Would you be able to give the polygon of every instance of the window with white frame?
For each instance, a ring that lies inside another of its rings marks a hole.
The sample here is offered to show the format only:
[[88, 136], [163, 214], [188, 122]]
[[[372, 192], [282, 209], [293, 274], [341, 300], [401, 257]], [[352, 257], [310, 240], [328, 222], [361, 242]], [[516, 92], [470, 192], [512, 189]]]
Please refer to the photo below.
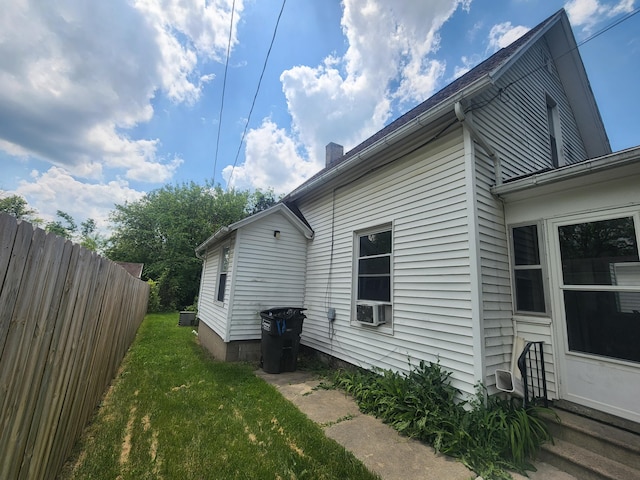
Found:
[[511, 227], [513, 278], [513, 284], [515, 292], [515, 312], [543, 314], [547, 312], [545, 297], [543, 267], [541, 259], [539, 229], [537, 224]]
[[392, 319], [392, 232], [391, 225], [356, 233], [355, 240], [355, 259], [356, 283], [355, 287], [356, 301], [356, 320], [362, 324], [367, 324], [375, 326], [383, 324], [390, 327]]
[[227, 274], [229, 262], [229, 246], [224, 246], [221, 250], [220, 263], [219, 268], [217, 293], [216, 300], [220, 302], [224, 302], [225, 291], [226, 287]]

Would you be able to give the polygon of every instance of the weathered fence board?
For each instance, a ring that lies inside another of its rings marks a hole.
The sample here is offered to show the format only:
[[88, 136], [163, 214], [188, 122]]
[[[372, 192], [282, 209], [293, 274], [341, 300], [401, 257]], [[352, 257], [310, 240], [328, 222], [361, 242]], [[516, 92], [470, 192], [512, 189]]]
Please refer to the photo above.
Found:
[[148, 297], [148, 285], [130, 275], [118, 265], [66, 240], [44, 232], [5, 214], [0, 214], [0, 479], [42, 479], [55, 478], [114, 375], [146, 312]]

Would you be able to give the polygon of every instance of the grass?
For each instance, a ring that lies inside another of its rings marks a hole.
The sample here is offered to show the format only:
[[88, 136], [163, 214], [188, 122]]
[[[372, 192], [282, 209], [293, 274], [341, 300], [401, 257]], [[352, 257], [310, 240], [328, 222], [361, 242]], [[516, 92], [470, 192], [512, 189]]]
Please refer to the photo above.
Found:
[[252, 365], [223, 363], [212, 360], [197, 343], [197, 338], [190, 328], [177, 327], [178, 314], [153, 314], [147, 316], [95, 418], [78, 444], [73, 459], [64, 468], [60, 479], [238, 479], [270, 478], [275, 479], [373, 479], [377, 478], [340, 445], [325, 436], [321, 429], [278, 393], [276, 389], [254, 375]]

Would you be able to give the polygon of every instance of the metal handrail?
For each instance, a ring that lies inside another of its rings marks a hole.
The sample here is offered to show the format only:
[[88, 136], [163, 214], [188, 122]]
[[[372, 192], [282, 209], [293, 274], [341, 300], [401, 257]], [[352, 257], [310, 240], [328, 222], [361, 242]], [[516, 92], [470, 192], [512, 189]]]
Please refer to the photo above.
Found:
[[546, 375], [544, 359], [544, 352], [543, 348], [544, 342], [539, 341], [537, 342], [528, 342], [522, 352], [518, 359], [517, 364], [522, 377], [524, 394], [523, 399], [523, 405], [526, 407], [541, 400], [545, 407], [548, 407], [548, 396], [546, 380]]

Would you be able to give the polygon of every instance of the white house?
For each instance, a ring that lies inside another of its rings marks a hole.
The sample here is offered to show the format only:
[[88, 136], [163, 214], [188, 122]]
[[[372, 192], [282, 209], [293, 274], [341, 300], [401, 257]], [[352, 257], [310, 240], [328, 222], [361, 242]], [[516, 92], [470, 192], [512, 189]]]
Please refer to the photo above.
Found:
[[549, 397], [574, 402], [640, 422], [640, 309], [640, 187], [640, 148], [612, 153], [565, 11], [560, 11], [344, 155], [335, 158], [336, 145], [329, 145], [327, 167], [286, 196], [279, 205], [216, 234], [196, 250], [205, 258], [200, 297], [200, 336], [230, 348], [234, 342], [260, 342], [260, 310], [286, 304], [307, 308], [301, 343], [318, 351], [360, 366], [409, 370], [409, 362], [437, 361], [452, 374], [453, 385], [471, 395], [478, 381], [495, 390], [494, 371], [510, 367], [515, 336], [531, 341], [543, 341]]

